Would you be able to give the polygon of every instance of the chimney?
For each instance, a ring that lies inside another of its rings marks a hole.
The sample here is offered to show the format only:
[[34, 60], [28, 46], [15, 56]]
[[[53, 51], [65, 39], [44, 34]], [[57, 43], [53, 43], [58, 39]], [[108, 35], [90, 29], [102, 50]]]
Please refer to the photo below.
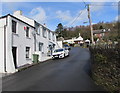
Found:
[[43, 25], [46, 27], [46, 26], [45, 22]]
[[22, 11], [20, 10], [16, 11], [12, 14], [15, 15], [22, 15]]

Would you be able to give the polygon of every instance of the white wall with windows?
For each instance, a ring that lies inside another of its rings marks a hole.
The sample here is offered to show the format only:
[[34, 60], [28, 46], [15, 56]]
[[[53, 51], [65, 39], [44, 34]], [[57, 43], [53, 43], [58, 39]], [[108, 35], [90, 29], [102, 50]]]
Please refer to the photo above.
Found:
[[[4, 45], [5, 41], [6, 42], [6, 46], [0, 46], [0, 52], [2, 56], [0, 57], [1, 61], [0, 66], [0, 72], [5, 73], [3, 72], [12, 73], [16, 72], [17, 68], [26, 64], [31, 64], [32, 62], [32, 55], [34, 52], [34, 41], [33, 37], [31, 33], [32, 32], [34, 31], [34, 28], [27, 24], [17, 19], [10, 15], [6, 16], [8, 17], [4, 17], [7, 18], [3, 23], [2, 21], [4, 18], [2, 19], [0, 19], [0, 24], [2, 24], [4, 26], [6, 25], [6, 29], [5, 26], [4, 28], [0, 28], [0, 37], [3, 38], [3, 39], [0, 43], [0, 45]], [[27, 35], [26, 36], [26, 31], [25, 27], [29, 27]], [[26, 47], [29, 47], [29, 52], [26, 52]], [[6, 40], [4, 40], [4, 37], [6, 34]], [[5, 33], [2, 32], [7, 32]], [[3, 49], [6, 48], [5, 50]], [[2, 54], [6, 54], [4, 55]], [[5, 23], [6, 22], [8, 23]], [[7, 59], [4, 59], [5, 58]]]
[[[55, 47], [56, 43], [56, 37], [55, 33], [50, 30], [45, 26], [38, 23], [35, 22], [37, 21], [22, 16], [20, 12], [17, 12], [14, 16], [10, 15], [5, 16], [4, 18], [0, 18], [0, 39], [1, 37], [0, 46], [1, 44], [0, 49], [0, 72], [5, 72], [5, 70], [9, 73], [14, 73], [17, 69], [19, 67], [24, 66], [24, 65], [33, 63], [32, 60], [32, 54], [33, 54], [37, 52], [41, 55], [40, 56], [39, 61], [42, 61], [42, 58], [47, 58], [48, 55], [47, 55], [51, 48], [52, 45], [52, 50], [54, 49], [53, 44]], [[6, 43], [4, 41], [4, 30], [6, 30]], [[5, 52], [4, 53], [4, 49], [5, 47], [6, 49], [6, 56], [4, 56]], [[6, 47], [4, 46], [4, 42], [6, 45]], [[43, 59], [46, 60], [48, 59]], [[6, 25], [6, 29], [5, 27]]]
[[18, 67], [23, 65], [32, 63], [32, 55], [34, 52], [34, 38], [32, 34], [32, 33], [34, 30], [34, 28], [28, 25], [13, 18], [10, 19], [13, 20], [17, 23], [16, 29], [16, 33], [12, 32], [12, 46], [16, 46], [17, 48], [17, 62], [16, 60], [17, 64]]

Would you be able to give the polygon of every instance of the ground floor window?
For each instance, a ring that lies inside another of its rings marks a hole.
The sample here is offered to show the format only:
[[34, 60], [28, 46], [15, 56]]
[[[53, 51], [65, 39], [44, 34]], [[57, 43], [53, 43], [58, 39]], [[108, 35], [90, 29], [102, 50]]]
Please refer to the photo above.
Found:
[[30, 58], [30, 47], [26, 47], [26, 58]]
[[43, 53], [43, 43], [39, 42], [39, 51], [42, 51]]

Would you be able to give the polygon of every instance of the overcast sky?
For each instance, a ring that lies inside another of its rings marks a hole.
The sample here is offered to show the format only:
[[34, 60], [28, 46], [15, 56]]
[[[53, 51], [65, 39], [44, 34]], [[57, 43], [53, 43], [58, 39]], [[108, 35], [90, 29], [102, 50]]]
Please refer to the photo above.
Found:
[[[24, 15], [27, 17], [34, 19], [40, 23], [42, 24], [46, 23], [47, 27], [52, 30], [55, 30], [58, 23], [62, 23], [65, 26], [69, 26], [67, 27], [82, 25], [87, 25], [88, 23], [87, 24], [83, 24], [84, 22], [88, 22], [87, 11], [87, 10], [84, 3], [82, 2], [2, 2], [2, 4], [0, 4], [1, 7], [2, 5], [2, 15], [0, 16], [3, 16], [10, 13], [10, 14], [14, 14], [12, 13], [17, 10], [22, 10]], [[110, 22], [116, 20], [117, 20], [118, 16], [118, 3], [114, 2], [100, 2], [102, 3], [94, 2], [86, 2], [86, 4], [91, 4], [90, 11], [91, 9], [91, 16], [93, 25], [95, 23], [101, 22], [99, 21]]]

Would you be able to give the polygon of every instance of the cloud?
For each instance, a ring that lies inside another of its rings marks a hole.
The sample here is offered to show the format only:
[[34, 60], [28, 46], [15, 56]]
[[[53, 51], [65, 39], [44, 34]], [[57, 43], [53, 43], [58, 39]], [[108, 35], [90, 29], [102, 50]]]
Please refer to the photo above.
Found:
[[88, 16], [87, 11], [88, 10], [84, 9], [79, 11], [78, 12], [74, 17], [73, 16], [71, 20], [69, 20], [69, 22], [64, 26], [71, 26], [75, 25], [79, 23], [79, 24], [85, 22], [89, 21], [88, 20]]
[[[71, 16], [72, 15], [70, 11], [64, 11], [66, 12], [58, 11], [57, 12], [57, 18], [61, 19], [62, 21], [67, 22], [66, 26], [70, 26], [76, 24], [85, 23], [83, 22], [88, 22], [88, 14], [87, 9], [84, 9], [79, 11], [75, 14], [77, 15]], [[104, 10], [104, 6], [105, 2], [99, 2], [101, 3], [94, 2], [96, 3], [92, 2], [90, 7], [91, 13], [97, 13], [98, 14], [103, 8]], [[98, 5], [99, 6], [94, 6], [94, 5]]]
[[119, 21], [120, 23], [120, 15], [119, 15], [115, 17], [115, 21]]
[[56, 17], [60, 19], [64, 22], [68, 22], [74, 18], [72, 17], [71, 14], [69, 10], [65, 11], [58, 10], [56, 13]]
[[45, 10], [41, 7], [37, 7], [37, 8], [32, 9], [30, 13], [31, 18], [32, 18], [41, 23], [45, 23], [47, 18]]
[[118, 8], [119, 4], [117, 2], [113, 2], [115, 3], [112, 3], [112, 8], [116, 10], [118, 10], [119, 6]]

